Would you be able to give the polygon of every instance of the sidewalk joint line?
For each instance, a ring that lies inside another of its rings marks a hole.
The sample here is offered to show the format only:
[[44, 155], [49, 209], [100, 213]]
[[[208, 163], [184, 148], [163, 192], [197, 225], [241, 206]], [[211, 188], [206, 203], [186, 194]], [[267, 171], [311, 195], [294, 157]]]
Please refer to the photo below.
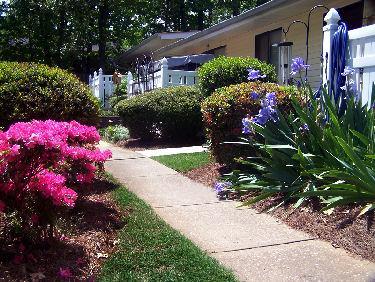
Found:
[[119, 158], [113, 158], [108, 160], [109, 162], [112, 161], [118, 161], [129, 160], [144, 159], [148, 157], [141, 156], [139, 157], [135, 157]]
[[182, 207], [199, 206], [204, 205], [219, 204], [228, 202], [230, 201], [223, 202], [225, 201], [219, 201], [215, 202], [211, 202], [201, 203], [185, 204], [177, 205], [159, 206], [155, 206], [152, 208], [161, 209], [165, 208]]
[[211, 254], [220, 253], [224, 253], [235, 252], [239, 251], [257, 249], [271, 247], [277, 246], [286, 245], [297, 243], [301, 243], [302, 242], [318, 240], [320, 238], [308, 238], [310, 239], [305, 239], [292, 241], [281, 243], [271, 244], [258, 246], [252, 247], [242, 248], [229, 250], [219, 251], [214, 251], [210, 252]]

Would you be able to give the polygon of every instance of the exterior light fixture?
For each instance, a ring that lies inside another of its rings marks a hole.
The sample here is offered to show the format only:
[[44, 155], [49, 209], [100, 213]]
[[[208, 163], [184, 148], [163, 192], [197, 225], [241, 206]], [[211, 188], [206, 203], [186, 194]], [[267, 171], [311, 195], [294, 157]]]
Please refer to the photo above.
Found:
[[290, 70], [290, 64], [292, 57], [292, 50], [293, 42], [285, 41], [274, 45], [274, 46], [278, 48], [279, 56], [278, 55], [279, 60], [278, 64], [279, 82], [281, 84], [287, 85], [290, 77], [291, 68]]

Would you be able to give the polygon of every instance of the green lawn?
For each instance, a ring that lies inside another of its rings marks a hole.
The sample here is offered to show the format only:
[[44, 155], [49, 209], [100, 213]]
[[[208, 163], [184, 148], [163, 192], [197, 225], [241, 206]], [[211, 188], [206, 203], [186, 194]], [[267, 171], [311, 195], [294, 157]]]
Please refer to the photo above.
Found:
[[103, 267], [99, 280], [102, 281], [237, 281], [232, 272], [224, 268], [214, 259], [210, 257], [177, 231], [173, 229], [155, 214], [151, 207], [137, 197], [112, 179], [109, 179], [116, 187], [113, 193], [114, 198], [124, 209], [132, 211], [126, 217], [127, 225], [119, 232], [119, 250], [106, 261]]
[[153, 157], [151, 158], [179, 172], [186, 172], [212, 162], [212, 159], [209, 152], [199, 152], [197, 153], [190, 153], [170, 155]]

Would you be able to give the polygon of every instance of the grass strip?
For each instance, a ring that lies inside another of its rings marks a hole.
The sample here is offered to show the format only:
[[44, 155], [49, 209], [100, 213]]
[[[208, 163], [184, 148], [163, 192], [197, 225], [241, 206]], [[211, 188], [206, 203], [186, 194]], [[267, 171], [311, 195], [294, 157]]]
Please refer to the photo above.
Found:
[[109, 176], [108, 180], [116, 186], [113, 192], [113, 197], [120, 206], [130, 212], [125, 219], [127, 223], [125, 227], [119, 232], [119, 250], [106, 261], [103, 267], [99, 280], [102, 281], [237, 281], [233, 273], [222, 266], [214, 259], [210, 257], [177, 231], [172, 228], [156, 215], [152, 208]]
[[179, 172], [186, 172], [213, 162], [209, 152], [198, 152], [196, 153], [188, 153], [169, 155], [153, 157], [151, 158], [162, 164], [175, 170]]

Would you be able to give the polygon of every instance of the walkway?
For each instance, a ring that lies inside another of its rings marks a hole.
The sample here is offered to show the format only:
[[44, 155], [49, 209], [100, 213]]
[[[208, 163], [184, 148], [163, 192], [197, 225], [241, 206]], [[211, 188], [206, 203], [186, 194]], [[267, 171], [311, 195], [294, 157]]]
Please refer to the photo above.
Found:
[[150, 204], [160, 217], [173, 227], [178, 230], [226, 266], [232, 269], [241, 281], [375, 281], [375, 264], [350, 255], [341, 249], [336, 249], [326, 242], [321, 241], [302, 232], [292, 229], [266, 214], [259, 214], [252, 209], [236, 207], [237, 203], [229, 201], [218, 201], [214, 193], [210, 188], [192, 181], [172, 170], [138, 153], [112, 146], [106, 143], [101, 143], [100, 147], [112, 149], [113, 159], [106, 163], [106, 169], [138, 196]]

